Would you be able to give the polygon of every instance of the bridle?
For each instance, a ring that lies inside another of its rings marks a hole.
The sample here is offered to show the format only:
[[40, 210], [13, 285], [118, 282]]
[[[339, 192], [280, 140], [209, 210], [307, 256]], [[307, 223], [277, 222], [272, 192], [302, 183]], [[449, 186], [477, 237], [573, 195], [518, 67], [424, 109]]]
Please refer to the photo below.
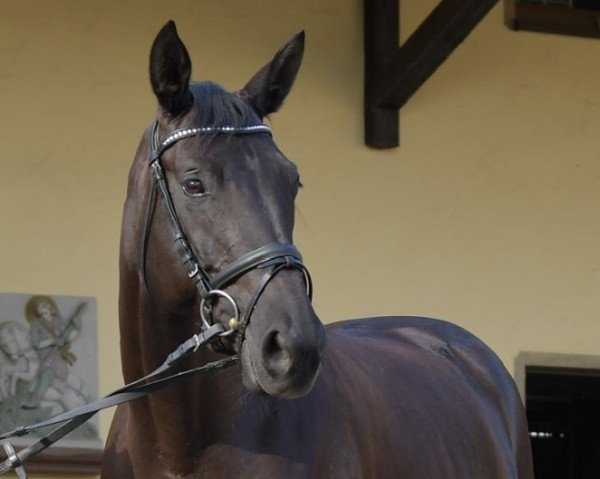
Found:
[[[144, 397], [169, 385], [201, 372], [209, 373], [218, 371], [237, 363], [238, 355], [232, 355], [194, 368], [164, 376], [175, 365], [203, 345], [209, 345], [218, 350], [216, 339], [235, 334], [235, 348], [239, 354], [250, 318], [261, 296], [272, 279], [284, 269], [297, 269], [303, 273], [308, 297], [312, 300], [312, 287], [311, 278], [296, 247], [291, 244], [271, 243], [243, 255], [227, 265], [212, 277], [205, 271], [189, 243], [178, 217], [161, 162], [161, 158], [165, 151], [182, 139], [203, 134], [223, 134], [232, 135], [270, 133], [270, 128], [263, 124], [241, 127], [202, 127], [181, 129], [171, 132], [161, 143], [159, 139], [158, 124], [156, 120], [151, 131], [151, 150], [148, 162], [152, 172], [152, 190], [144, 231], [142, 254], [141, 273], [146, 283], [146, 253], [156, 200], [157, 190], [161, 195], [177, 249], [200, 298], [201, 330], [176, 348], [161, 365], [143, 377], [128, 384], [104, 397], [34, 424], [18, 427], [11, 431], [0, 434], [0, 444], [7, 457], [0, 465], [0, 475], [13, 469], [20, 479], [28, 478], [23, 465], [25, 461], [38, 454], [92, 417], [98, 411]], [[249, 272], [258, 269], [266, 271], [259, 282], [253, 295], [242, 314], [236, 300], [224, 289]], [[215, 322], [211, 315], [214, 302], [222, 298], [227, 299], [235, 312], [226, 329], [221, 322]], [[24, 436], [40, 429], [60, 425], [38, 440], [17, 453], [8, 438]]]
[[[162, 155], [177, 142], [186, 138], [203, 135], [240, 135], [266, 133], [270, 134], [271, 130], [267, 125], [261, 124], [238, 127], [195, 127], [179, 129], [172, 132], [163, 140], [159, 140], [159, 124], [156, 119], [151, 130], [151, 150], [147, 161], [152, 173], [152, 190], [147, 212], [142, 251], [142, 275], [146, 282], [146, 253], [156, 200], [156, 191], [160, 193], [172, 233], [172, 239], [187, 271], [187, 275], [194, 284], [200, 299], [200, 309], [201, 327], [204, 332], [215, 325], [212, 313], [214, 303], [222, 298], [228, 301], [233, 309], [233, 315], [228, 323], [228, 327], [219, 336], [228, 336], [237, 333], [236, 348], [239, 353], [251, 316], [262, 294], [271, 280], [284, 269], [296, 269], [301, 271], [304, 277], [308, 297], [312, 300], [312, 283], [310, 275], [297, 248], [293, 244], [270, 243], [243, 255], [227, 265], [218, 273], [211, 277], [202, 266], [188, 240], [177, 214], [161, 162]], [[266, 270], [247, 306], [242, 313], [236, 300], [223, 289], [249, 272], [257, 269]]]

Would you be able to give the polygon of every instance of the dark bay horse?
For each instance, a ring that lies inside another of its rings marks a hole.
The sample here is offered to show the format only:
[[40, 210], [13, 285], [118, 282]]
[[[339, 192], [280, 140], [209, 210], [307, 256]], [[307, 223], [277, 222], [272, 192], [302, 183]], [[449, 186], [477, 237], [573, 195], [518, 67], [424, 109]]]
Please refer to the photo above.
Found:
[[233, 478], [525, 479], [533, 477], [525, 414], [514, 383], [496, 355], [473, 335], [450, 323], [418, 317], [387, 317], [357, 320], [323, 326], [310, 304], [308, 276], [293, 242], [294, 202], [299, 185], [298, 169], [278, 150], [262, 118], [278, 110], [292, 86], [303, 56], [304, 35], [298, 33], [241, 90], [230, 94], [211, 82], [190, 83], [191, 62], [172, 21], [155, 38], [150, 57], [150, 80], [159, 105], [156, 121], [144, 134], [130, 172], [123, 219], [120, 266], [120, 321], [123, 374], [127, 383], [153, 370], [176, 346], [203, 328], [220, 327], [221, 335], [213, 350], [201, 348], [186, 360], [185, 367], [201, 364], [229, 354], [239, 354], [239, 363], [224, 371], [183, 381], [145, 399], [118, 406], [109, 435], [103, 464], [102, 479]]

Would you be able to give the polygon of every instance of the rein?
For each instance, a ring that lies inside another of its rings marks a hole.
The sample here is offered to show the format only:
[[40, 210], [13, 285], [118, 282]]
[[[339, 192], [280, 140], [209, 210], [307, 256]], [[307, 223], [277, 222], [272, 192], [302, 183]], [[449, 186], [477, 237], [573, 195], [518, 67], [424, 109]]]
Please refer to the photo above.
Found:
[[[0, 435], [0, 440], [7, 456], [6, 460], [0, 464], [0, 475], [14, 469], [19, 479], [28, 479], [24, 467], [24, 463], [50, 446], [81, 425], [101, 410], [147, 396], [152, 393], [199, 372], [215, 372], [233, 365], [238, 361], [238, 356], [231, 356], [194, 368], [158, 379], [150, 380], [170, 369], [181, 360], [197, 350], [200, 346], [208, 344], [224, 331], [222, 324], [216, 324], [211, 328], [193, 336], [180, 345], [173, 351], [159, 367], [147, 375], [118, 389], [105, 397], [42, 421], [28, 426], [21, 426], [13, 430]], [[15, 437], [22, 437], [43, 428], [57, 425], [62, 424], [30, 446], [24, 448], [17, 453], [12, 445], [7, 439]]]
[[[189, 242], [178, 217], [168, 186], [161, 160], [162, 154], [182, 139], [203, 134], [226, 134], [231, 135], [271, 133], [270, 128], [263, 124], [240, 127], [202, 127], [181, 129], [170, 133], [161, 143], [158, 132], [158, 121], [154, 121], [151, 134], [151, 150], [148, 163], [152, 173], [152, 191], [147, 213], [142, 246], [141, 271], [144, 282], [146, 282], [146, 254], [155, 205], [157, 192], [161, 195], [171, 229], [174, 242], [190, 279], [194, 284], [200, 299], [201, 330], [176, 348], [160, 366], [145, 376], [116, 390], [105, 397], [29, 426], [22, 426], [0, 435], [0, 440], [8, 459], [0, 464], [0, 475], [12, 470], [16, 472], [19, 479], [27, 479], [23, 464], [82, 424], [101, 410], [143, 397], [199, 372], [216, 372], [236, 363], [239, 358], [236, 354], [210, 363], [161, 378], [156, 378], [166, 372], [181, 360], [196, 351], [200, 346], [212, 345], [213, 349], [219, 349], [215, 343], [221, 337], [236, 334], [235, 347], [239, 354], [250, 318], [262, 294], [272, 279], [284, 269], [296, 269], [302, 271], [308, 296], [312, 299], [312, 283], [310, 275], [297, 248], [291, 244], [273, 243], [265, 245], [236, 259], [211, 278], [201, 265]], [[242, 276], [255, 269], [266, 270], [244, 312], [240, 314], [240, 309], [235, 299], [222, 289], [233, 283]], [[33, 444], [17, 452], [7, 439], [24, 436], [45, 427], [55, 426], [60, 425]], [[222, 298], [226, 299], [233, 307], [234, 315], [229, 321], [227, 328], [212, 318], [213, 303]]]

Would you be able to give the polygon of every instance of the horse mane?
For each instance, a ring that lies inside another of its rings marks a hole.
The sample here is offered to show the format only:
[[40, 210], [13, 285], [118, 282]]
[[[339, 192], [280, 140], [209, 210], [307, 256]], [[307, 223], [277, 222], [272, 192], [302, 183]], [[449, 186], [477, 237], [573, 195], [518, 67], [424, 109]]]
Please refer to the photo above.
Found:
[[219, 85], [210, 81], [203, 81], [190, 84], [190, 90], [194, 98], [194, 102], [198, 113], [195, 126], [204, 127], [230, 127], [237, 128], [260, 124], [261, 120], [251, 106], [247, 103], [238, 95], [225, 90]]

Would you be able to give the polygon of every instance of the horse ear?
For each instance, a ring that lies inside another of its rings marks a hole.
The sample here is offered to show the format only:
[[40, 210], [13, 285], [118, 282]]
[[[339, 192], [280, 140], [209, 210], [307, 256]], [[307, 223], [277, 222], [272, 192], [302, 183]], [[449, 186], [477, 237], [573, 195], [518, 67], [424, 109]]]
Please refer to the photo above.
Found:
[[150, 79], [152, 87], [160, 105], [172, 116], [176, 116], [187, 110], [192, 102], [192, 96], [189, 87], [191, 72], [191, 62], [188, 52], [178, 35], [175, 23], [171, 20], [163, 26], [153, 43], [150, 56]]
[[255, 74], [240, 92], [241, 95], [249, 100], [259, 115], [263, 117], [278, 110], [291, 89], [299, 69], [303, 57], [305, 34], [301, 31], [279, 50], [271, 61]]

